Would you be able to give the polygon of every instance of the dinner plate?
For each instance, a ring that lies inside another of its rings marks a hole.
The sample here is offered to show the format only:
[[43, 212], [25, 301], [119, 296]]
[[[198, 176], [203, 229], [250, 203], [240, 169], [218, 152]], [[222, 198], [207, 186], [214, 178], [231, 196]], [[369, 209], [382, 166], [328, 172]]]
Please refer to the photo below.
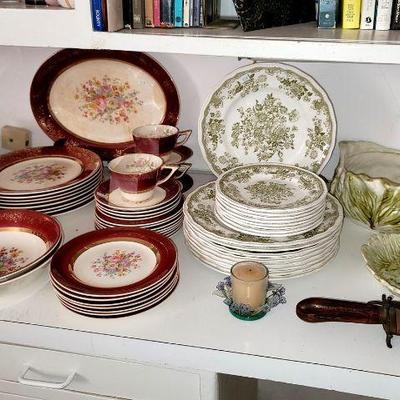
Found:
[[84, 183], [94, 175], [103, 167], [100, 158], [94, 153], [85, 149], [73, 146], [51, 146], [47, 147], [40, 147], [21, 150], [16, 151], [0, 156], [0, 197], [5, 197], [19, 198], [24, 195], [28, 197], [34, 197], [39, 194], [53, 194], [64, 193], [76, 185]]
[[321, 171], [328, 161], [335, 145], [336, 135], [336, 120], [333, 106], [323, 88], [312, 78], [297, 68], [286, 64], [266, 63], [255, 63], [233, 71], [222, 81], [210, 95], [204, 104], [200, 114], [198, 126], [199, 142], [203, 156], [213, 173], [218, 176], [222, 173], [237, 166], [256, 163], [279, 162], [302, 167], [317, 173]]
[[168, 73], [152, 58], [142, 53], [121, 51], [66, 49], [58, 52], [41, 65], [33, 79], [30, 95], [32, 111], [41, 129], [54, 141], [65, 139], [68, 144], [78, 145], [89, 148], [99, 154], [102, 159], [111, 159], [134, 147], [131, 133], [134, 128], [145, 125], [156, 124], [176, 125], [179, 114], [179, 100], [176, 88]]
[[78, 294], [83, 293], [89, 296], [113, 297], [128, 294], [147, 287], [158, 281], [167, 274], [175, 266], [177, 259], [177, 252], [174, 243], [164, 236], [145, 229], [130, 229], [107, 229], [89, 232], [73, 239], [61, 247], [53, 257], [51, 264], [51, 273], [55, 280], [70, 291]]
[[0, 210], [0, 281], [4, 281], [9, 280], [23, 274], [43, 262], [61, 242], [62, 238], [62, 229], [59, 223], [51, 217], [35, 211], [27, 210], [12, 210]]
[[216, 219], [214, 211], [215, 195], [215, 182], [210, 182], [198, 188], [190, 194], [188, 196], [184, 204], [183, 211], [187, 222], [194, 226], [206, 236], [217, 242], [223, 243], [243, 249], [267, 251], [282, 251], [282, 249], [290, 249], [301, 248], [311, 246], [335, 232], [341, 229], [343, 217], [342, 207], [334, 197], [328, 194], [324, 218], [321, 224], [313, 230], [304, 234], [292, 236], [284, 238], [276, 238], [262, 237], [244, 234], [231, 229], [222, 224]]

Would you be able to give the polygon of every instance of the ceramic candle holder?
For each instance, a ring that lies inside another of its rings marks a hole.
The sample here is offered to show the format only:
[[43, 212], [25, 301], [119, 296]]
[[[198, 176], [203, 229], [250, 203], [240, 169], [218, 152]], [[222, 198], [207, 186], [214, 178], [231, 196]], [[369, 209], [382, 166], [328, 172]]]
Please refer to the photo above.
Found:
[[[179, 167], [178, 165], [165, 165], [161, 157], [150, 154], [135, 153], [137, 154], [129, 154], [118, 157], [112, 160], [109, 164], [109, 168], [111, 173], [110, 182], [110, 190], [120, 189], [122, 196], [128, 200], [140, 202], [149, 199], [152, 195], [155, 187], [169, 180]], [[166, 177], [161, 177], [161, 172], [165, 170], [170, 170]]]
[[243, 304], [248, 306], [253, 309], [259, 309], [265, 304], [266, 298], [266, 293], [268, 285], [268, 277], [269, 273], [267, 267], [260, 263], [252, 261], [245, 261], [234, 264], [231, 270], [232, 296], [233, 301], [237, 304]]
[[171, 152], [175, 148], [183, 145], [189, 138], [191, 134], [192, 130], [179, 131], [176, 127], [168, 125], [148, 125], [140, 127], [133, 130], [133, 137], [135, 144], [135, 153], [147, 153], [160, 156], [164, 156]]

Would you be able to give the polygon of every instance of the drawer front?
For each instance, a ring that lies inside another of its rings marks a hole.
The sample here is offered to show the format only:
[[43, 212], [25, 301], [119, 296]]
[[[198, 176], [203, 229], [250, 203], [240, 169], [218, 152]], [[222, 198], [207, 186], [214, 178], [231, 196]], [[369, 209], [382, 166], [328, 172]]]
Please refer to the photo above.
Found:
[[126, 362], [54, 351], [0, 343], [0, 379], [15, 382], [22, 382], [26, 386], [35, 385], [59, 390], [64, 386], [63, 390], [82, 392], [93, 394], [131, 399], [150, 400], [200, 400], [200, 378], [198, 374], [143, 364]]

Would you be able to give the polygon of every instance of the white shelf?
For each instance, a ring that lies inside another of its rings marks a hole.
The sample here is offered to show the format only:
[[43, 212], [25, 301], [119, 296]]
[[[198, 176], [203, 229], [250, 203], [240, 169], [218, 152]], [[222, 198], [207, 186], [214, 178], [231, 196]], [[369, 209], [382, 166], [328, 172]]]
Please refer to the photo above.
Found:
[[[393, 338], [393, 349], [386, 348], [385, 335], [381, 326], [338, 323], [308, 324], [297, 318], [295, 312], [296, 303], [307, 297], [318, 296], [365, 301], [379, 299], [384, 290], [366, 269], [360, 254], [360, 246], [367, 241], [370, 232], [346, 220], [342, 234], [340, 251], [337, 257], [319, 272], [304, 277], [283, 282], [287, 290], [288, 303], [275, 309], [263, 319], [250, 323], [237, 320], [230, 315], [220, 298], [212, 295], [215, 285], [223, 276], [208, 269], [195, 259], [185, 246], [181, 232], [172, 238], [178, 246], [181, 272], [181, 280], [175, 292], [162, 304], [141, 314], [120, 319], [102, 320], [83, 317], [69, 311], [60, 304], [49, 285], [24, 302], [0, 310], [0, 341], [96, 356], [153, 363], [172, 367], [211, 371], [291, 383], [388, 399], [397, 399], [400, 382], [400, 337]], [[93, 207], [89, 206], [76, 212], [60, 217], [68, 239], [93, 229]], [[196, 176], [196, 182], [210, 179], [209, 175]]]
[[317, 29], [314, 23], [302, 24], [244, 33], [240, 28], [232, 30], [200, 29], [150, 29], [116, 32], [118, 33], [94, 32], [91, 29], [90, 1], [78, 1], [75, 10], [56, 10], [48, 8], [32, 9], [0, 8], [0, 45], [48, 47], [71, 47], [93, 49], [111, 49], [154, 52], [259, 58], [279, 60], [374, 63], [400, 64], [400, 31], [374, 31]]

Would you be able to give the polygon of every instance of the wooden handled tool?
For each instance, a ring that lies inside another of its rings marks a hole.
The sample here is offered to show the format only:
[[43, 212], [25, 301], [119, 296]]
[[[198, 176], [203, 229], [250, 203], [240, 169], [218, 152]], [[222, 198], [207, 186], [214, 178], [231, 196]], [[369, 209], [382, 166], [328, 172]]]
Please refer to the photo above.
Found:
[[382, 301], [374, 301], [366, 303], [322, 298], [308, 298], [298, 303], [296, 311], [298, 317], [307, 322], [346, 322], [366, 324], [382, 324], [386, 334], [386, 343], [389, 348], [392, 348], [391, 340], [394, 335], [400, 335], [400, 302], [393, 301], [392, 297], [387, 297], [383, 294]]

